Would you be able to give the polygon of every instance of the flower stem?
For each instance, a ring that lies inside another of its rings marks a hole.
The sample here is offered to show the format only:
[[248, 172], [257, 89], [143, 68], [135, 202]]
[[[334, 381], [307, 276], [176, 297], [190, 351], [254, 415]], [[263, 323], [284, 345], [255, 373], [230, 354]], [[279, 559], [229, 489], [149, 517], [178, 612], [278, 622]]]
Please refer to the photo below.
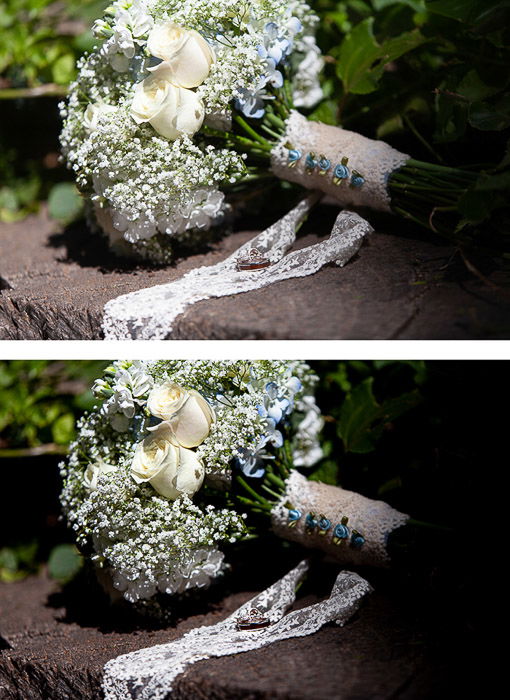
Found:
[[238, 474], [236, 474], [236, 478], [238, 483], [254, 498], [260, 508], [261, 507], [267, 508], [270, 505], [267, 499], [265, 499], [262, 495], [258, 493]]
[[270, 143], [256, 132], [240, 115], [234, 113], [233, 117], [234, 121], [248, 134], [256, 141], [260, 144], [259, 147], [266, 151], [271, 151], [272, 147]]

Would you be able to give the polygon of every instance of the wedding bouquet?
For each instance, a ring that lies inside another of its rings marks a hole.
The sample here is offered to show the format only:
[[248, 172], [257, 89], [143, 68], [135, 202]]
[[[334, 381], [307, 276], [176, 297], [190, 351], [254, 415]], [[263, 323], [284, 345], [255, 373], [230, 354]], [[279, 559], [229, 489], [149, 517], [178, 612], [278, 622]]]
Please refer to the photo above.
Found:
[[387, 564], [386, 539], [389, 532], [406, 522], [408, 517], [381, 503], [342, 489], [307, 480], [298, 470], [313, 466], [322, 456], [318, 436], [324, 422], [313, 396], [317, 377], [306, 363], [299, 361], [179, 361], [115, 362], [93, 386], [100, 403], [79, 422], [77, 440], [71, 445], [69, 459], [60, 466], [64, 484], [60, 500], [67, 519], [76, 534], [78, 546], [94, 562], [102, 578], [107, 577], [129, 602], [148, 599], [158, 593], [172, 594], [206, 586], [226, 568], [220, 544], [236, 541], [270, 526], [278, 536], [324, 551], [341, 562], [382, 565]]
[[461, 194], [476, 178], [475, 173], [415, 161], [380, 141], [373, 141], [355, 133], [308, 120], [296, 109], [313, 107], [322, 97], [319, 75], [324, 62], [313, 35], [319, 19], [303, 0], [116, 0], [94, 26], [95, 35], [103, 42], [79, 63], [79, 76], [71, 88], [67, 104], [61, 104], [64, 126], [61, 137], [64, 156], [76, 175], [78, 187], [89, 198], [97, 224], [107, 234], [114, 249], [125, 254], [126, 249], [158, 262], [171, 260], [171, 239], [198, 236], [222, 220], [228, 208], [225, 195], [234, 184], [249, 187], [258, 179], [273, 176], [328, 194], [342, 205], [360, 205], [395, 212], [440, 229], [442, 217], [454, 208]]

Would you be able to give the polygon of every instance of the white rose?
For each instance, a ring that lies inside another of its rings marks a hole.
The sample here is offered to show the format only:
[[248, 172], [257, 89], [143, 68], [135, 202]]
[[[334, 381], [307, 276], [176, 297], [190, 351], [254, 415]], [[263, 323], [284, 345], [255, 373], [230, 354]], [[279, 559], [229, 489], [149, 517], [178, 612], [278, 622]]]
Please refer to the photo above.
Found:
[[83, 484], [89, 492], [96, 491], [99, 477], [104, 474], [110, 473], [117, 470], [117, 467], [107, 463], [103, 459], [98, 459], [97, 461], [88, 465], [83, 477]]
[[208, 403], [197, 391], [184, 389], [168, 379], [161, 385], [153, 388], [148, 397], [147, 407], [152, 415], [162, 419], [171, 430], [173, 442], [177, 445], [188, 448], [200, 445], [206, 438], [215, 419], [214, 411]]
[[169, 500], [174, 500], [184, 494], [191, 496], [201, 487], [204, 479], [204, 467], [192, 450], [177, 446], [172, 443], [172, 432], [167, 423], [162, 423], [150, 435], [137, 445], [131, 466], [131, 475], [137, 483], [149, 482], [158, 493]]
[[147, 48], [152, 55], [163, 60], [171, 75], [171, 81], [174, 85], [186, 88], [192, 88], [201, 85], [209, 74], [211, 66], [215, 59], [213, 50], [204, 38], [196, 30], [188, 30], [178, 26], [172, 22], [168, 21], [153, 28], [148, 37]]
[[142, 82], [137, 84], [130, 111], [132, 118], [138, 123], [149, 122], [158, 133], [169, 140], [175, 140], [183, 134], [193, 135], [201, 128], [205, 115], [203, 103], [193, 91], [172, 85], [168, 80], [168, 73], [161, 63], [163, 67], [156, 71]]
[[100, 116], [104, 114], [116, 112], [117, 108], [111, 105], [100, 102], [98, 103], [89, 103], [83, 115], [83, 123], [84, 127], [89, 134], [96, 130], [97, 130]]

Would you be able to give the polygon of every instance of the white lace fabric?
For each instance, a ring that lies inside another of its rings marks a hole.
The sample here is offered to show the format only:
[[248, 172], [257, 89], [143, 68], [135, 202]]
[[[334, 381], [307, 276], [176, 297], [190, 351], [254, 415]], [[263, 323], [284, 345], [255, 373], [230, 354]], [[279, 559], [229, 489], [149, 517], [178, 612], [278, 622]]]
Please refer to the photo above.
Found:
[[[105, 339], [164, 339], [168, 337], [177, 318], [191, 305], [202, 300], [238, 294], [261, 288], [284, 280], [312, 275], [328, 264], [335, 263], [342, 267], [358, 252], [366, 236], [373, 230], [369, 223], [357, 214], [347, 211], [339, 212], [330, 236], [326, 240], [287, 254], [296, 238], [296, 230], [320, 195], [313, 192], [276, 223], [247, 242], [225, 260], [209, 267], [205, 266], [193, 269], [181, 278], [168, 284], [155, 286], [117, 297], [106, 304], [104, 309], [103, 326]], [[238, 257], [246, 257], [254, 247], [270, 260], [271, 266], [250, 272], [237, 270]]]
[[[335, 621], [342, 626], [357, 611], [362, 600], [372, 589], [369, 583], [357, 574], [346, 571], [340, 572], [333, 586], [330, 597], [325, 601], [285, 614], [295, 600], [296, 585], [302, 580], [308, 569], [308, 562], [302, 561], [299, 565], [274, 584], [243, 605], [234, 613], [219, 623], [194, 629], [170, 643], [151, 647], [117, 657], [106, 664], [103, 685], [106, 700], [164, 700], [171, 691], [175, 678], [194, 662], [209, 658], [236, 654], [260, 648], [285, 639], [307, 636], [314, 633], [327, 623]], [[236, 618], [246, 616], [252, 608], [257, 608], [271, 620], [270, 627], [255, 630], [241, 631], [236, 628]]]
[[[387, 185], [390, 175], [408, 161], [410, 156], [394, 149], [383, 141], [369, 139], [355, 132], [309, 120], [298, 112], [292, 111], [287, 121], [285, 133], [271, 153], [271, 170], [277, 177], [294, 182], [308, 189], [318, 190], [332, 197], [343, 206], [364, 206], [383, 211], [391, 211], [389, 195]], [[361, 173], [366, 181], [360, 188], [351, 188], [347, 182], [337, 185], [333, 182], [333, 170], [336, 165], [341, 164], [344, 157], [348, 157], [348, 167]], [[311, 173], [307, 171], [306, 157], [307, 153], [314, 153], [317, 158], [323, 155], [330, 160], [332, 167], [326, 174], [321, 175], [317, 167]], [[289, 168], [289, 143], [293, 149], [301, 150], [302, 156], [293, 166]]]
[[[344, 565], [365, 565], [381, 567], [389, 566], [390, 560], [386, 547], [387, 537], [392, 531], [406, 523], [410, 517], [394, 509], [383, 501], [369, 499], [357, 493], [330, 485], [308, 480], [301, 474], [294, 470], [286, 481], [286, 491], [271, 513], [272, 530], [279, 536], [285, 539], [297, 542], [306, 547], [321, 550]], [[346, 539], [335, 545], [333, 538], [333, 530], [336, 524], [340, 524], [344, 516], [348, 517], [347, 525], [351, 531], [355, 530], [363, 535], [365, 542], [359, 549], [352, 547]], [[314, 513], [316, 517], [324, 517], [330, 520], [332, 526], [326, 534], [320, 534], [319, 527], [310, 532], [306, 525], [306, 517], [307, 513]], [[298, 509], [302, 514], [299, 520], [291, 527], [289, 519], [289, 505], [294, 509]]]

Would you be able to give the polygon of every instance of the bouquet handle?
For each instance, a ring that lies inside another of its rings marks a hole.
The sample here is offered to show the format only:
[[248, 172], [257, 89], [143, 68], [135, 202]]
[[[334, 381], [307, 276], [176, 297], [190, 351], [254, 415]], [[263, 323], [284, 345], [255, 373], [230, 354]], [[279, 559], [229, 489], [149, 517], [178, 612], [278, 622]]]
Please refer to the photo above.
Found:
[[293, 470], [287, 480], [284, 494], [271, 512], [272, 529], [279, 536], [285, 539], [297, 542], [306, 547], [321, 550], [340, 563], [350, 565], [366, 565], [380, 567], [388, 567], [390, 560], [386, 545], [389, 533], [408, 522], [409, 516], [398, 511], [382, 501], [369, 499], [357, 493], [334, 486], [306, 479], [302, 474]]
[[286, 123], [286, 130], [271, 153], [271, 171], [279, 178], [300, 184], [307, 189], [318, 190], [331, 197], [342, 206], [365, 206], [373, 209], [390, 212], [390, 196], [388, 190], [388, 180], [392, 173], [401, 167], [410, 159], [409, 155], [400, 152], [382, 141], [369, 139], [357, 133], [307, 119], [297, 111], [292, 111]]

